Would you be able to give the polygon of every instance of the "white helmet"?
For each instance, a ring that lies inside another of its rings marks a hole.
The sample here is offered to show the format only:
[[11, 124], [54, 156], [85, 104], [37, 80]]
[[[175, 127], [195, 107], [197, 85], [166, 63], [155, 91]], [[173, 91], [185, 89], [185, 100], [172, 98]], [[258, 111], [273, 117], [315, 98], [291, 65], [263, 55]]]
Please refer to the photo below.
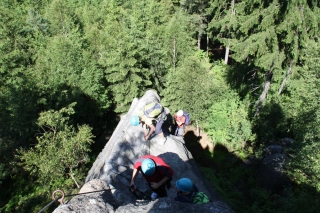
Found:
[[183, 116], [183, 110], [179, 110], [177, 113], [177, 115], [178, 117]]

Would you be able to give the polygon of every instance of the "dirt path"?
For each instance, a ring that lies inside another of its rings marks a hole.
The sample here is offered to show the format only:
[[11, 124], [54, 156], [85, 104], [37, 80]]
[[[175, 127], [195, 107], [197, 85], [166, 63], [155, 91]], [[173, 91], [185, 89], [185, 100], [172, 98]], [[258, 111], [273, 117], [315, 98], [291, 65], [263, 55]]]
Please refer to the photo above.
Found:
[[[201, 146], [204, 150], [207, 149], [209, 150], [207, 151], [213, 152], [214, 146], [210, 140], [210, 139], [206, 133], [200, 130], [200, 135], [198, 135], [196, 127], [189, 125], [191, 126], [186, 126], [185, 131], [184, 137], [187, 144], [189, 142], [194, 142], [195, 138], [194, 140], [195, 137], [197, 141]], [[190, 137], [190, 135], [195, 135], [192, 137]], [[191, 140], [193, 141], [190, 141]]]

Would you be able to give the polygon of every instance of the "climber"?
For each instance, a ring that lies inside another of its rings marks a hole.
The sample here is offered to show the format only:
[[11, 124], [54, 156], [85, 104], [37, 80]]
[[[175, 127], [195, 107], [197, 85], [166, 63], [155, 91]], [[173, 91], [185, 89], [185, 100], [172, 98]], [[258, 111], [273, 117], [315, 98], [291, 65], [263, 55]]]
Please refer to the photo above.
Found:
[[184, 115], [183, 110], [179, 110], [178, 112], [174, 114], [174, 119], [176, 123], [177, 127], [176, 126], [175, 134], [173, 134], [177, 136], [181, 136], [183, 135], [186, 121], [186, 117]]
[[164, 140], [163, 144], [164, 143], [166, 142], [166, 138], [164, 136], [163, 129], [162, 131], [162, 126], [166, 118], [166, 114], [163, 106], [160, 104], [156, 102], [152, 102], [152, 103], [146, 105], [138, 114], [131, 117], [130, 122], [133, 126], [138, 126], [141, 122], [144, 130], [144, 140], [148, 140], [153, 133], [157, 135], [160, 135]]
[[174, 200], [179, 202], [188, 203], [193, 203], [193, 197], [195, 192], [199, 192], [197, 188], [192, 182], [189, 178], [182, 178], [176, 181], [176, 188], [177, 194]]
[[177, 181], [176, 182], [176, 188], [177, 194], [175, 198], [175, 202], [176, 201], [184, 203], [201, 204], [205, 204], [210, 202], [210, 200], [209, 198], [204, 192], [198, 191], [197, 187], [195, 186], [189, 178], [182, 178]]
[[141, 171], [142, 174], [148, 183], [149, 187], [151, 188], [153, 192], [151, 195], [151, 199], [154, 200], [157, 198], [162, 197], [166, 197], [167, 195], [166, 187], [169, 189], [171, 186], [171, 182], [173, 175], [173, 171], [170, 166], [166, 164], [162, 158], [155, 156], [149, 155], [145, 155], [136, 160], [135, 165], [134, 163], [134, 168], [130, 185], [130, 187], [134, 186], [134, 181], [139, 171]]

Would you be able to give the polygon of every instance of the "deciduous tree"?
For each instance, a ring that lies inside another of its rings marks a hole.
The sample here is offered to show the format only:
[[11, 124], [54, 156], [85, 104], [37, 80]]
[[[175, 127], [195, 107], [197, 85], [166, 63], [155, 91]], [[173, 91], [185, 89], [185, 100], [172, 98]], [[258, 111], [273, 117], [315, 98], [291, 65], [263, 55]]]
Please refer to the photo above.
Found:
[[90, 126], [84, 125], [75, 127], [69, 124], [70, 115], [74, 114], [73, 108], [76, 104], [74, 103], [58, 111], [51, 110], [41, 113], [37, 123], [42, 130], [40, 134], [37, 138], [38, 144], [33, 148], [26, 150], [21, 149], [19, 152], [19, 156], [25, 166], [24, 168], [30, 172], [35, 177], [39, 183], [52, 187], [58, 184], [67, 184], [69, 179], [73, 181], [75, 185], [79, 188], [85, 174], [80, 172], [79, 167], [89, 161], [88, 155], [90, 144], [93, 143], [93, 135], [92, 135]]

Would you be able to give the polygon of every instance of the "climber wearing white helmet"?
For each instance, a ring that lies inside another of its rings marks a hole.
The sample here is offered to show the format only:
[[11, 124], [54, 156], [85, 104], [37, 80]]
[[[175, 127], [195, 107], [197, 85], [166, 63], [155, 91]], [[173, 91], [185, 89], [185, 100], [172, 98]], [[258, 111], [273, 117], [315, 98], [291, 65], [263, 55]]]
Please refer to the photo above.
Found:
[[179, 110], [178, 112], [174, 114], [174, 118], [177, 126], [175, 131], [175, 135], [177, 136], [181, 136], [183, 135], [185, 126], [186, 118], [183, 113], [183, 110]]

